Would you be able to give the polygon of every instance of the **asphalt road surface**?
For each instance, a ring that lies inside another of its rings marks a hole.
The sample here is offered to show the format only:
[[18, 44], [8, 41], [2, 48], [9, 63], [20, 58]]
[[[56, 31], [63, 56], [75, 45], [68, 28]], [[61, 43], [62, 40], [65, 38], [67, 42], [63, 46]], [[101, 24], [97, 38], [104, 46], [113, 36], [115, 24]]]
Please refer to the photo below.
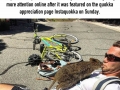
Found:
[[[41, 90], [45, 87], [48, 87], [51, 83], [51, 81], [46, 81], [36, 80], [37, 77], [41, 77], [37, 72], [37, 66], [33, 67], [29, 66], [25, 66], [26, 64], [27, 63], [23, 63], [27, 61], [29, 56], [32, 54], [39, 54], [39, 52], [38, 50], [34, 50], [32, 49], [33, 45], [33, 26], [32, 22], [31, 24], [22, 23], [17, 26], [13, 27], [10, 28], [12, 29], [8, 32], [9, 31], [0, 32], [0, 83], [8, 83], [15, 84], [24, 85], [31, 89], [32, 90]], [[81, 21], [77, 21], [73, 22], [45, 22], [41, 24], [39, 22], [39, 30], [38, 35], [41, 36], [49, 36], [58, 33], [66, 33], [71, 34], [75, 36], [79, 39], [79, 43], [76, 44], [82, 48], [79, 52], [82, 56], [85, 61], [89, 60], [90, 57], [96, 58], [102, 61], [105, 53], [108, 49], [115, 41], [120, 40], [120, 32], [114, 31], [114, 30], [99, 26]]]

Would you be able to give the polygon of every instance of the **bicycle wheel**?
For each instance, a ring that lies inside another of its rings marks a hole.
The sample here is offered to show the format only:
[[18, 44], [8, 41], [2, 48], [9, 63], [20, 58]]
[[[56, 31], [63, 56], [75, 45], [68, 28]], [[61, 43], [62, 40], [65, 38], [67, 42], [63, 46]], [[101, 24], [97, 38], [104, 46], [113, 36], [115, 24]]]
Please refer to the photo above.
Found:
[[77, 51], [81, 50], [81, 47], [77, 46], [70, 46], [68, 49], [71, 51]]
[[71, 62], [75, 63], [73, 62], [78, 62], [83, 60], [82, 57], [78, 52], [74, 51], [69, 51], [68, 54], [69, 58], [69, 62], [73, 63]]
[[34, 39], [33, 44], [33, 50], [35, 50], [36, 44], [36, 39]]
[[43, 45], [45, 44], [40, 44], [40, 53], [42, 53], [45, 46]]
[[34, 42], [33, 44], [33, 50], [35, 50], [35, 48], [36, 44]]
[[61, 60], [59, 59], [64, 60], [64, 56], [63, 53], [55, 51], [54, 52], [50, 51], [48, 51], [46, 55], [46, 59], [47, 58], [51, 60]]
[[78, 43], [79, 42], [78, 38], [70, 34], [57, 34], [53, 35], [53, 40], [57, 41], [61, 43], [68, 44], [70, 42], [72, 44]]
[[60, 52], [51, 52], [49, 51], [46, 56], [48, 59], [53, 60], [59, 60], [57, 59], [62, 60], [63, 60], [67, 62], [77, 62], [82, 61], [82, 57], [78, 52], [72, 51], [68, 51], [64, 53]]
[[33, 45], [33, 50], [35, 50], [35, 48], [36, 44], [40, 44], [41, 40], [38, 36], [34, 38]]

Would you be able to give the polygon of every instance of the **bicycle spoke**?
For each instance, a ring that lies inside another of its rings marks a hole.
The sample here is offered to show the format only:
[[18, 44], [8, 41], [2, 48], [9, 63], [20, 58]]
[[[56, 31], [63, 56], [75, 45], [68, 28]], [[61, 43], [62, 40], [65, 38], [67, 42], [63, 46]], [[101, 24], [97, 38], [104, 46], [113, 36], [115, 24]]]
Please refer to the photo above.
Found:
[[72, 44], [78, 43], [78, 39], [74, 36], [69, 34], [55, 34], [53, 37], [54, 40], [62, 43], [67, 44], [69, 40], [71, 43]]

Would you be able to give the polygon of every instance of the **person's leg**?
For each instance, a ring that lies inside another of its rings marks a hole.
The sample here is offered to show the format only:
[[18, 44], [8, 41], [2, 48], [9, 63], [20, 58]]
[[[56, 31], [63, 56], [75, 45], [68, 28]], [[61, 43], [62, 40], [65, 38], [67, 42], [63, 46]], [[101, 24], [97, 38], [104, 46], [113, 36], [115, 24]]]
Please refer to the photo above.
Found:
[[0, 90], [29, 90], [31, 89], [27, 89], [25, 86], [25, 88], [17, 86], [6, 84], [0, 84]]
[[0, 84], [0, 90], [13, 90], [11, 89], [15, 86], [4, 84]]

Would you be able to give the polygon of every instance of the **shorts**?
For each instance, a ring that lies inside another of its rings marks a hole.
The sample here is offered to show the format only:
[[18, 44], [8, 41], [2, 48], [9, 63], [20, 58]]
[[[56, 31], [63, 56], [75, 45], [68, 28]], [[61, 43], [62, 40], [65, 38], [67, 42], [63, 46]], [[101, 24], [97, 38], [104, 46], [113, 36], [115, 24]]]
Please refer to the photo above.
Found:
[[14, 90], [26, 90], [21, 88], [20, 87], [15, 86], [11, 89]]

